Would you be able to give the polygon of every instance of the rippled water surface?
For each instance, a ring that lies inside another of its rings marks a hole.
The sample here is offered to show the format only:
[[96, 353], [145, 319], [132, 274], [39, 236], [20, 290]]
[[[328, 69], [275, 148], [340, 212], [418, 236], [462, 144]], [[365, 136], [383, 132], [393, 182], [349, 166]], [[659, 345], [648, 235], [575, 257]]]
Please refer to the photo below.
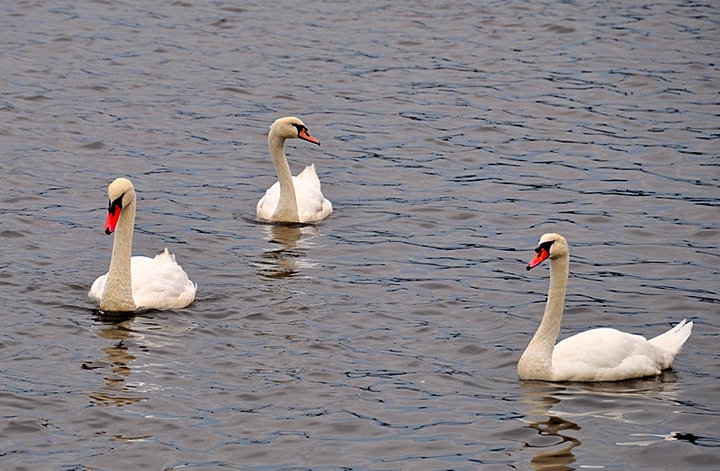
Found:
[[[715, 469], [720, 458], [720, 294], [720, 160], [718, 152], [720, 121], [720, 10], [714, 2], [659, 1], [631, 6], [611, 1], [384, 2], [69, 2], [8, 2], [0, 19], [0, 152], [0, 228], [0, 467], [4, 470], [283, 470], [428, 470]], [[515, 365], [539, 323], [548, 283], [548, 267], [524, 271], [539, 236], [548, 230], [565, 234], [571, 245], [571, 272], [562, 336], [603, 325], [653, 337], [687, 316], [696, 327], [672, 370], [657, 378], [609, 384], [559, 384], [517, 381]], [[200, 288], [194, 305], [177, 312], [147, 312], [128, 319], [105, 319], [85, 296], [93, 280], [107, 270], [112, 239], [103, 234], [108, 183], [117, 176], [131, 177], [139, 195], [134, 254], [152, 255], [167, 246]], [[323, 146], [288, 141], [287, 151], [294, 172], [313, 161], [336, 213], [316, 227], [275, 227], [254, 222], [254, 205], [276, 178], [267, 152], [267, 128], [277, 117], [299, 115]]]

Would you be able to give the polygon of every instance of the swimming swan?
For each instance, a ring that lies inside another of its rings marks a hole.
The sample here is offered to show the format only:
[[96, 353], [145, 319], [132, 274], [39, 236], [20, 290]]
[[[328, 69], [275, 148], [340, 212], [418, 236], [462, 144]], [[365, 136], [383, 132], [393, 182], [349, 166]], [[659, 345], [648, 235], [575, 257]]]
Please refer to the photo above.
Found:
[[546, 306], [540, 326], [520, 359], [517, 368], [520, 380], [568, 381], [590, 382], [599, 381], [614, 381], [658, 375], [662, 370], [671, 368], [675, 357], [691, 333], [693, 323], [684, 320], [668, 331], [649, 340], [639, 335], [633, 335], [609, 328], [592, 329], [567, 338], [555, 345], [560, 329], [569, 270], [569, 249], [566, 241], [561, 235], [549, 233], [541, 236], [534, 259], [526, 266], [528, 271], [546, 259], [550, 258], [550, 284]]
[[108, 273], [97, 278], [87, 296], [99, 302], [99, 310], [111, 312], [129, 312], [141, 309], [177, 309], [185, 307], [194, 301], [197, 286], [189, 280], [188, 276], [175, 261], [175, 257], [166, 249], [155, 257], [131, 256], [136, 206], [136, 197], [133, 185], [127, 178], [117, 178], [108, 187], [109, 204], [105, 230], [106, 235], [115, 232], [111, 258]]
[[322, 194], [320, 182], [315, 170], [314, 164], [308, 165], [298, 176], [292, 176], [284, 151], [285, 139], [298, 138], [320, 145], [320, 142], [309, 133], [307, 128], [301, 120], [295, 117], [285, 117], [275, 121], [270, 128], [268, 139], [269, 150], [279, 181], [270, 187], [257, 204], [256, 212], [258, 218], [268, 221], [287, 223], [310, 223], [319, 221], [328, 217], [332, 212], [332, 204]]

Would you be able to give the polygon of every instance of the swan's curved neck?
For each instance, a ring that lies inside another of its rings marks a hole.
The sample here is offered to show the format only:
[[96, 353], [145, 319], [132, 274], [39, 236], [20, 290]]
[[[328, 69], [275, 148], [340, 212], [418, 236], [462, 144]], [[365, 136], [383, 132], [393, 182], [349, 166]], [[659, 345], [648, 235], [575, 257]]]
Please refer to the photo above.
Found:
[[132, 244], [135, 216], [135, 200], [133, 200], [121, 210], [114, 235], [112, 254], [106, 282], [100, 303], [99, 309], [109, 311], [134, 311], [136, 307], [132, 294], [131, 260]]
[[539, 327], [520, 360], [519, 368], [523, 368], [523, 363], [535, 371], [543, 371], [550, 372], [552, 368], [552, 356], [555, 344], [560, 331], [568, 278], [569, 262], [569, 256], [565, 255], [559, 258], [550, 260], [550, 285], [543, 318]]
[[271, 134], [268, 139], [269, 150], [278, 178], [280, 186], [280, 195], [278, 204], [272, 217], [273, 220], [292, 222], [298, 222], [299, 220], [295, 189], [293, 184], [291, 171], [285, 155], [284, 147], [285, 139]]

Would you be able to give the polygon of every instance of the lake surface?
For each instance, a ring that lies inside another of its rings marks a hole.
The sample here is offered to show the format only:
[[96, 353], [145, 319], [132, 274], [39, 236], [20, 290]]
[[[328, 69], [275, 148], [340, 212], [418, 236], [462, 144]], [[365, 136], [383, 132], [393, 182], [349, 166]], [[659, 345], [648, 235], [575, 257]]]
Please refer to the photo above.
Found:
[[[433, 470], [716, 469], [720, 458], [720, 139], [720, 8], [712, 2], [659, 1], [633, 6], [611, 1], [377, 2], [59, 2], [8, 2], [0, 19], [0, 141], [2, 145], [0, 201], [0, 467], [4, 470]], [[561, 337], [603, 325], [652, 337], [689, 317], [695, 329], [671, 370], [659, 377], [611, 384], [562, 384], [518, 381], [516, 363], [540, 322], [549, 280], [547, 266], [525, 271], [541, 233], [565, 234], [571, 246], [571, 272]], [[150, 256], [168, 247], [199, 288], [195, 303], [178, 312], [146, 312], [127, 319], [106, 318], [86, 296], [93, 279], [107, 271], [112, 238], [104, 235], [108, 184], [119, 175], [132, 179], [139, 197], [133, 253]], [[294, 173], [314, 161], [335, 214], [315, 227], [285, 227], [256, 223], [254, 205], [276, 178], [267, 150], [267, 129], [276, 118], [298, 115], [323, 146], [288, 141], [287, 151]]]

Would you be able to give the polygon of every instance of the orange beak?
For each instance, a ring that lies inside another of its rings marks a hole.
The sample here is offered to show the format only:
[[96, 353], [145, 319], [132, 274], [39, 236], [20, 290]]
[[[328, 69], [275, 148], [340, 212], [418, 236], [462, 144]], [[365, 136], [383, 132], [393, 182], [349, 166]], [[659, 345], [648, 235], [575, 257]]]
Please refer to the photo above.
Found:
[[307, 129], [303, 128], [301, 128], [298, 133], [298, 137], [301, 139], [308, 141], [315, 144], [320, 145], [320, 141], [312, 136], [308, 131]]
[[549, 251], [542, 247], [538, 248], [535, 256], [532, 261], [527, 264], [526, 269], [529, 270], [535, 267], [541, 263], [549, 257]]
[[110, 210], [109, 210], [104, 229], [105, 233], [109, 235], [114, 232], [119, 218], [121, 211], [120, 207], [116, 206], [111, 206]]

